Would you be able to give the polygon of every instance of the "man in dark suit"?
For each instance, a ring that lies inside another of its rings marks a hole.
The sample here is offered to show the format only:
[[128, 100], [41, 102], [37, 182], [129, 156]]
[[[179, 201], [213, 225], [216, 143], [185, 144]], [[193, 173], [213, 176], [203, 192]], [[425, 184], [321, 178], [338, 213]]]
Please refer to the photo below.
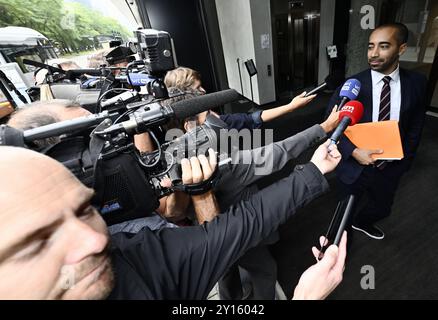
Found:
[[[357, 99], [364, 104], [364, 114], [360, 122], [372, 122], [390, 120], [398, 120], [404, 154], [404, 159], [391, 161], [373, 160], [372, 155], [382, 153], [384, 150], [367, 150], [358, 148], [344, 135], [338, 145], [342, 155], [342, 160], [337, 169], [337, 174], [342, 198], [350, 194], [355, 194], [359, 199], [365, 192], [368, 196], [368, 201], [365, 207], [357, 212], [352, 220], [352, 228], [362, 232], [374, 239], [384, 239], [384, 232], [375, 225], [376, 222], [390, 215], [391, 209], [396, 191], [401, 177], [410, 167], [416, 153], [420, 138], [425, 116], [425, 102], [426, 78], [422, 75], [399, 67], [399, 58], [405, 51], [407, 46], [408, 30], [403, 24], [396, 23], [379, 26], [370, 34], [368, 48], [368, 62], [371, 68], [351, 77], [360, 81], [362, 85], [360, 93]], [[331, 110], [340, 100], [339, 95], [340, 87], [332, 97], [327, 110]]]

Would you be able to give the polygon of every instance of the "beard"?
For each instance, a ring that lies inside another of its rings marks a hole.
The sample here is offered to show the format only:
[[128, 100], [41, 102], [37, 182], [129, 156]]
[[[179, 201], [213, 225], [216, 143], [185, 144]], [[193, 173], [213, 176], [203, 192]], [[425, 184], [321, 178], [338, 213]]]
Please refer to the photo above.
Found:
[[[392, 57], [388, 58], [388, 60], [376, 59], [368, 59], [368, 63], [371, 69], [378, 72], [383, 73], [385, 73], [391, 69], [394, 65], [394, 64], [398, 63], [398, 54], [397, 54]], [[371, 62], [379, 62], [379, 64], [377, 65], [372, 66]]]
[[114, 286], [114, 274], [108, 248], [106, 250], [98, 255], [91, 256], [78, 265], [72, 266], [64, 266], [61, 270], [61, 275], [57, 284], [58, 293], [55, 299], [78, 300], [98, 300], [105, 299], [111, 292]]

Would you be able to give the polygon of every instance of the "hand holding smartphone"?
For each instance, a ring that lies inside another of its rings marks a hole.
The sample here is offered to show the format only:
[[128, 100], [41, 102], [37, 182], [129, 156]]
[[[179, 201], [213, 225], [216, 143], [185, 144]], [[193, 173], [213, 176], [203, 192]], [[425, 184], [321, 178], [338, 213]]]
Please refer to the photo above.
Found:
[[350, 216], [354, 205], [355, 197], [354, 195], [349, 195], [347, 198], [339, 202], [336, 209], [328, 229], [324, 239], [326, 239], [325, 243], [321, 244], [319, 260], [321, 259], [325, 251], [329, 246], [333, 244], [339, 246], [343, 232]]

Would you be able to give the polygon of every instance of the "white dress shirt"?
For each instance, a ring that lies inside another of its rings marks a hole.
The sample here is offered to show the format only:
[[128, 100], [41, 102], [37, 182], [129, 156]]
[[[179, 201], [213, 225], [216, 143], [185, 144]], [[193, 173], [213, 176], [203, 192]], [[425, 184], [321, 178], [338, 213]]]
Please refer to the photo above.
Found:
[[[401, 88], [399, 70], [399, 65], [391, 74], [387, 75], [390, 76], [392, 80], [390, 82], [390, 120], [395, 120], [399, 121], [400, 116], [401, 94]], [[377, 71], [371, 70], [372, 83], [373, 97], [373, 106], [372, 121], [377, 122], [379, 117], [380, 101], [381, 94], [384, 83], [383, 79], [386, 75]]]

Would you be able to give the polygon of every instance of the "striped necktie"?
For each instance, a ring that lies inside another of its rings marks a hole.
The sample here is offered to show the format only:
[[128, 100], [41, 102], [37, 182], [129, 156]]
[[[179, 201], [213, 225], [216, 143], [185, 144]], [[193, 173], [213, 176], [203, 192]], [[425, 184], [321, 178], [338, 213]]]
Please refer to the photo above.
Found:
[[383, 79], [384, 84], [382, 88], [380, 99], [380, 103], [379, 114], [378, 120], [381, 121], [389, 120], [390, 118], [390, 112], [391, 102], [390, 95], [391, 97], [390, 90], [390, 81], [392, 80], [390, 76], [385, 76]]
[[[384, 84], [381, 91], [380, 102], [379, 115], [378, 119], [379, 121], [383, 121], [390, 120], [390, 112], [391, 102], [390, 95], [391, 97], [390, 90], [390, 81], [392, 80], [390, 76], [386, 76], [383, 78]], [[376, 167], [381, 170], [385, 168], [387, 164], [388, 163], [384, 160], [378, 160], [374, 163]]]

